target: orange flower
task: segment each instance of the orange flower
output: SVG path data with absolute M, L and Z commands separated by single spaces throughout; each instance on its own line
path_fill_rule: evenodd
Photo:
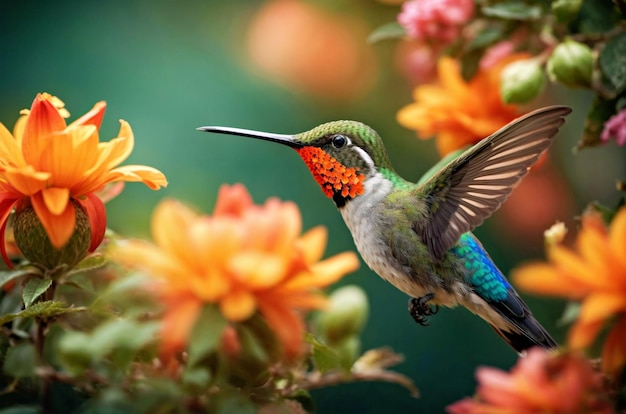
M 325 248 L 327 235 L 324 228 L 317 227 L 300 236 L 301 220 L 297 205 L 271 198 L 262 206 L 254 205 L 246 189 L 241 185 L 221 187 L 213 216 L 198 215 L 182 204 L 173 200 L 165 200 L 157 206 L 152 218 L 152 231 L 155 244 L 135 240 L 125 243 L 114 251 L 113 257 L 124 264 L 141 269 L 160 280 L 155 289 L 165 306 L 162 329 L 162 355 L 166 358 L 183 349 L 202 307 L 206 304 L 217 303 L 225 318 L 232 322 L 244 321 L 259 311 L 282 344 L 288 357 L 300 355 L 304 325 L 300 310 L 322 308 L 326 303 L 326 298 L 317 290 L 332 283 L 358 267 L 358 259 L 354 253 L 348 252 L 320 261 Z
M 12 135 L 0 122 L 0 243 L 3 259 L 8 263 L 4 242 L 4 231 L 9 214 L 15 206 L 19 209 L 31 204 L 54 247 L 60 249 L 66 244 L 74 232 L 76 221 L 75 203 L 80 204 L 88 215 L 91 229 L 90 252 L 102 242 L 106 225 L 106 214 L 103 203 L 95 193 L 107 184 L 116 181 L 140 181 L 155 190 L 167 184 L 164 174 L 150 167 L 132 165 L 114 168 L 130 155 L 134 144 L 134 138 L 129 124 L 122 120 L 119 136 L 109 142 L 99 143 L 98 131 L 107 105 L 103 102 L 97 103 L 89 112 L 67 126 L 64 117 L 69 115 L 58 98 L 45 93 L 36 96 L 30 110 L 21 111 L 23 115 L 16 124 Z
M 525 357 L 520 358 L 509 374 L 496 368 L 482 367 L 477 369 L 476 376 L 479 383 L 477 392 L 478 399 L 467 398 L 447 407 L 447 412 L 451 414 L 515 414 L 538 413 L 566 414 L 581 413 L 612 413 L 612 408 L 602 396 L 602 376 L 594 371 L 589 362 L 581 356 L 573 354 L 557 355 L 540 348 L 532 348 Z
M 491 67 L 482 69 L 467 83 L 460 75 L 460 63 L 449 57 L 443 56 L 438 60 L 438 73 L 439 83 L 416 86 L 413 94 L 415 101 L 401 109 L 397 115 L 398 122 L 404 127 L 416 130 L 421 140 L 437 136 L 436 142 L 439 153 L 443 156 L 453 151 L 475 143 L 491 134 L 518 116 L 517 106 L 504 104 L 500 95 L 500 75 L 503 68 L 513 61 L 529 57 L 529 55 L 520 53 L 507 56 Z
M 541 294 L 560 296 L 573 300 L 583 300 L 578 318 L 569 333 L 568 344 L 574 349 L 582 349 L 589 346 L 609 319 L 615 316 L 619 316 L 619 322 L 614 325 L 604 345 L 602 355 L 603 371 L 615 375 L 626 365 L 626 287 L 626 207 L 622 207 L 616 215 L 609 229 L 607 229 L 598 213 L 592 212 L 585 214 L 582 219 L 582 227 L 577 237 L 576 244 L 577 250 L 573 251 L 559 244 L 548 246 L 548 255 L 549 263 L 531 263 L 516 270 L 512 276 L 522 289 Z

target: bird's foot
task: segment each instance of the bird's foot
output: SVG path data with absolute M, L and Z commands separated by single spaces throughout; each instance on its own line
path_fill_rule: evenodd
M 436 314 L 440 308 L 436 305 L 429 305 L 428 303 L 434 296 L 434 294 L 430 293 L 418 298 L 410 298 L 408 306 L 409 312 L 411 316 L 415 321 L 417 323 L 423 326 L 428 326 L 427 317 Z

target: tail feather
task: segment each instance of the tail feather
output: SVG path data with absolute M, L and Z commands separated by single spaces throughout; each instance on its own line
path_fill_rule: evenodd
M 558 347 L 557 343 L 543 327 L 534 317 L 528 307 L 511 287 L 508 293 L 506 300 L 499 302 L 489 302 L 490 305 L 512 328 L 507 330 L 490 324 L 493 329 L 515 350 L 520 353 L 534 346 L 550 349 Z

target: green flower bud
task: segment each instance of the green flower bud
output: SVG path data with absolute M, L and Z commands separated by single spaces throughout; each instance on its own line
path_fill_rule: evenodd
M 32 206 L 28 206 L 15 212 L 14 230 L 15 242 L 22 253 L 31 263 L 39 265 L 50 271 L 64 264 L 68 270 L 72 268 L 86 256 L 90 244 L 91 234 L 89 219 L 86 213 L 80 205 L 72 201 L 76 214 L 76 225 L 75 230 L 67 244 L 60 249 L 56 249 L 51 243 L 47 234 Z
M 348 372 L 352 366 L 359 356 L 361 351 L 361 341 L 359 337 L 355 336 L 351 336 L 346 338 L 339 343 L 332 346 L 337 353 L 339 361 L 340 366 Z
M 350 285 L 338 289 L 333 292 L 330 297 L 331 303 L 329 309 L 324 312 L 320 313 L 317 320 L 319 329 L 329 345 L 336 344 L 351 336 L 358 335 L 363 327 L 367 318 L 368 310 L 368 303 L 366 295 L 362 289 L 354 285 Z
M 535 59 L 529 59 L 512 62 L 502 70 L 500 83 L 502 100 L 506 103 L 511 103 L 520 104 L 527 103 L 541 93 L 546 83 L 546 78 L 539 62 Z
M 557 21 L 562 23 L 566 23 L 572 21 L 578 14 L 582 4 L 582 0 L 557 0 L 552 2 L 552 11 Z
M 591 82 L 593 66 L 593 57 L 592 50 L 587 46 L 572 40 L 565 40 L 554 49 L 547 63 L 547 69 L 551 79 L 556 80 L 567 86 L 574 87 L 582 87 L 589 86 Z

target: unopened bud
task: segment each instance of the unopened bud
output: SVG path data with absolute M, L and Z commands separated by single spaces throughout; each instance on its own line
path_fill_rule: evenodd
M 330 296 L 331 305 L 329 309 L 319 314 L 318 321 L 318 325 L 322 334 L 329 344 L 336 344 L 351 336 L 358 335 L 363 327 L 367 318 L 368 310 L 368 303 L 366 295 L 362 289 L 354 285 L 350 285 L 335 290 Z
M 578 14 L 580 10 L 582 4 L 582 0 L 557 0 L 552 2 L 552 11 L 557 21 L 562 23 L 566 23 L 572 21 Z
M 534 59 L 527 59 L 513 62 L 509 64 L 502 70 L 500 83 L 502 99 L 506 103 L 514 103 L 519 104 L 526 103 L 536 97 L 543 90 L 546 81 L 544 72 L 538 61 Z
M 91 234 L 89 218 L 81 206 L 73 202 L 76 216 L 76 224 L 74 232 L 66 245 L 57 250 L 51 243 L 47 234 L 32 206 L 28 206 L 15 212 L 14 230 L 15 242 L 25 258 L 34 264 L 40 265 L 47 269 L 52 270 L 62 265 L 70 269 L 86 256 L 90 244 Z
M 547 63 L 548 72 L 552 80 L 556 80 L 567 86 L 574 87 L 582 87 L 589 86 L 591 82 L 593 66 L 593 56 L 592 51 L 587 45 L 571 40 L 565 40 L 554 49 Z
M 553 246 L 561 243 L 564 239 L 567 233 L 567 228 L 563 222 L 558 222 L 553 224 L 550 228 L 544 231 L 544 240 L 547 246 Z

